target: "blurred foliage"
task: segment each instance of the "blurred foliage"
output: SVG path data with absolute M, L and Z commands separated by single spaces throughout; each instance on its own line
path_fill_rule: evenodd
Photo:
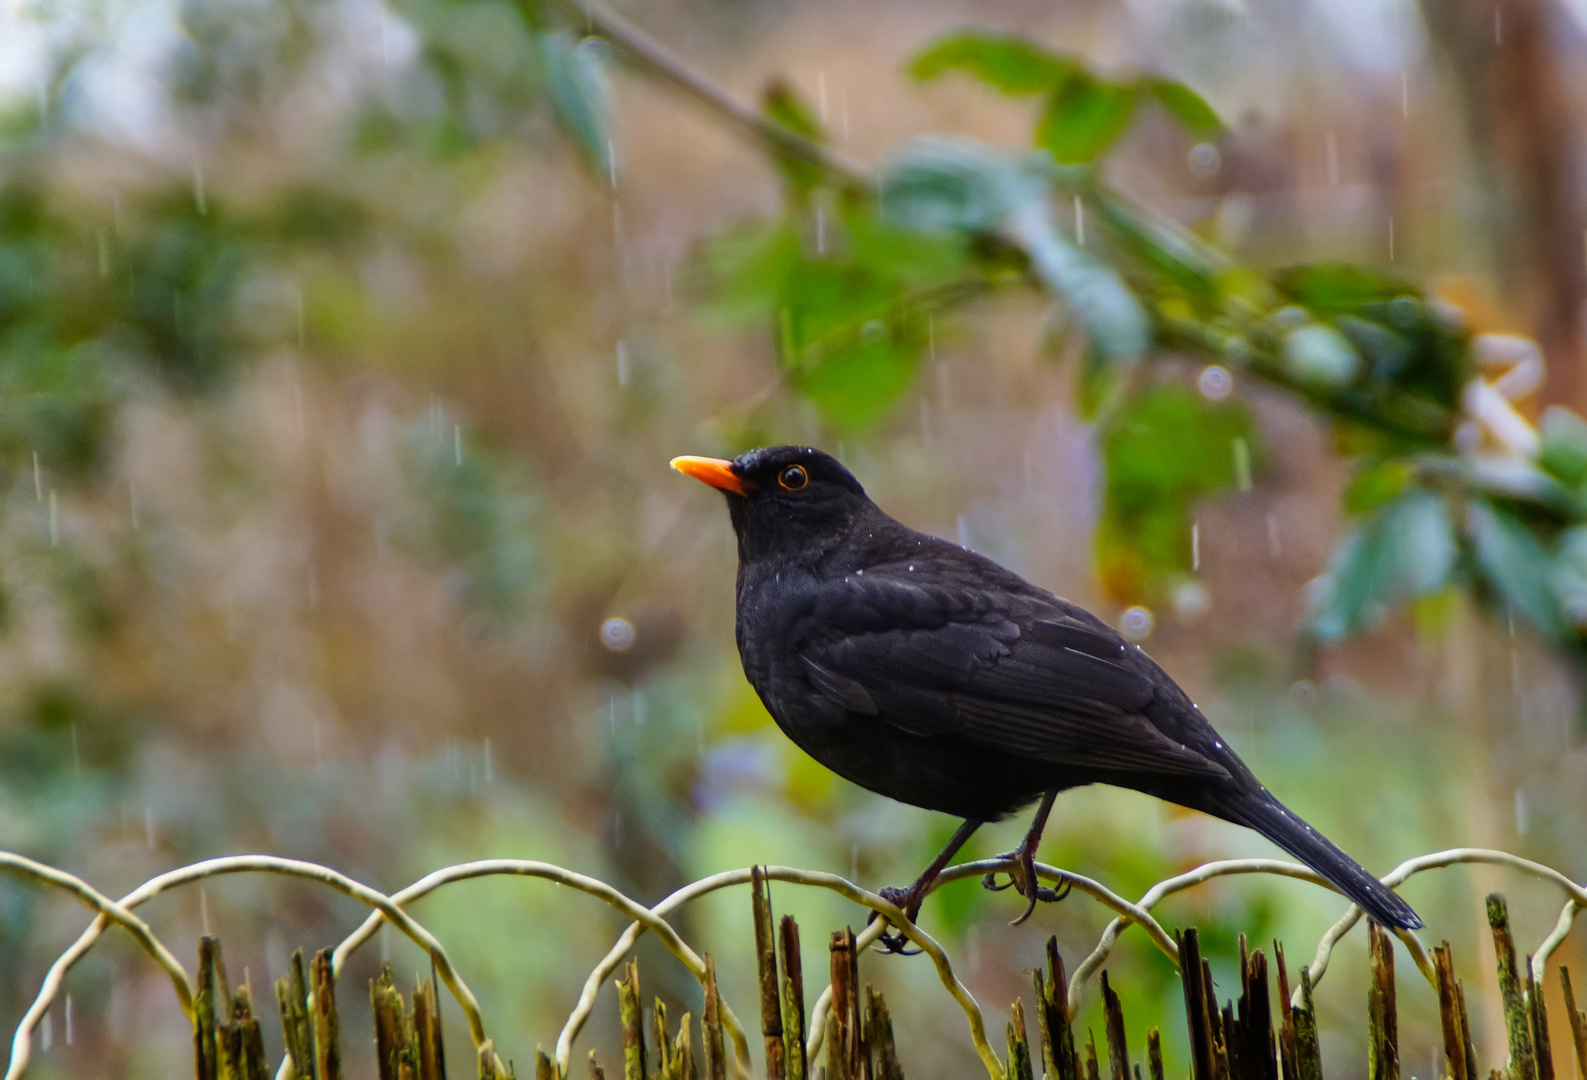
M 98 19 L 62 19 L 38 93 L 6 99 L 0 123 L 0 630 L 6 649 L 0 812 L 15 846 L 74 865 L 108 863 L 122 876 L 242 845 L 321 858 L 389 887 L 469 851 L 556 857 L 657 897 L 681 881 L 752 861 L 827 866 L 876 884 L 917 872 L 953 823 L 866 798 L 788 745 L 740 679 L 733 656 L 678 643 L 731 608 L 726 566 L 667 592 L 656 584 L 696 555 L 639 437 L 827 441 L 879 466 L 938 349 L 1008 295 L 1048 305 L 1044 334 L 1098 453 L 1094 562 L 1109 602 L 1162 604 L 1196 581 L 1193 524 L 1222 496 L 1261 484 L 1278 447 L 1247 392 L 1253 382 L 1280 389 L 1326 427 L 1355 468 L 1343 506 L 1353 525 L 1308 596 L 1309 633 L 1340 643 L 1408 604 L 1433 634 L 1465 595 L 1533 627 L 1576 660 L 1587 631 L 1587 421 L 1561 408 L 1543 417 L 1537 456 L 1502 452 L 1469 423 L 1461 395 L 1477 375 L 1468 328 L 1418 284 L 1336 261 L 1274 270 L 1248 266 L 1111 187 L 1106 172 L 1142 133 L 1213 146 L 1225 133 L 1197 91 L 1154 73 L 1107 71 L 1018 35 L 963 31 L 931 42 L 907 66 L 916 79 L 970 79 L 1034 108 L 1019 149 L 935 134 L 887 148 L 874 176 L 834 169 L 825 113 L 778 80 L 761 97 L 764 121 L 807 142 L 768 142 L 782 212 L 715 229 L 689 261 L 697 308 L 713 325 L 756 326 L 776 366 L 758 367 L 747 350 L 708 370 L 741 399 L 702 419 L 678 385 L 691 358 L 618 313 L 649 261 L 674 263 L 692 225 L 669 226 L 667 247 L 622 251 L 618 115 L 607 72 L 627 54 L 570 9 L 496 0 L 324 5 L 304 0 L 180 4 L 154 122 L 130 132 L 89 107 L 96 66 L 130 40 L 109 4 Z M 1407 808 L 1406 778 L 1459 799 L 1409 725 L 1331 685 L 1312 711 L 1285 696 L 1291 679 L 1264 668 L 1213 712 L 1274 718 L 1240 747 L 1262 775 L 1283 774 L 1297 805 L 1335 807 L 1349 848 L 1372 836 L 1371 806 L 1398 799 L 1397 851 L 1422 849 L 1462 807 Z M 1240 845 L 1124 792 L 1065 800 L 1048 859 L 1097 870 L 1127 894 L 1188 860 Z M 471 969 L 509 986 L 525 1031 L 573 993 L 596 936 L 561 896 L 535 900 L 529 914 L 560 929 L 501 942 L 469 904 L 436 913 Z M 1325 894 L 1232 887 L 1175 902 L 1220 951 L 1333 908 Z M 995 924 L 1006 905 L 966 882 L 936 898 L 927 916 L 976 956 L 1022 956 Z M 30 892 L 0 887 L 0 961 L 11 969 L 60 919 Z M 266 908 L 329 933 L 341 912 L 275 892 L 217 907 L 214 916 L 276 931 Z M 1071 949 L 1087 947 L 1103 915 L 1072 905 L 1036 916 Z M 1169 1010 L 1177 990 L 1166 965 L 1127 937 L 1121 954 Z M 104 1057 L 130 1053 L 140 1015 L 106 991 Z M 1328 727 L 1348 712 L 1392 747 L 1363 761 Z M 934 1033 L 929 987 L 898 1008 Z M 1013 822 L 976 839 L 982 855 L 1013 846 Z M 482 885 L 479 909 L 512 920 L 511 899 Z M 814 934 L 853 914 L 832 903 L 805 919 Z M 638 635 L 620 650 L 599 636 L 612 615 Z M 543 216 L 526 229 L 500 210 L 525 203 Z M 582 198 L 552 187 L 564 157 Z M 531 993 L 505 973 L 544 974 Z M 950 488 L 939 460 L 922 484 Z

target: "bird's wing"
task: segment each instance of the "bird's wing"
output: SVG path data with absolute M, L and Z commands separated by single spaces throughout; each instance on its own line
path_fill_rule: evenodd
M 893 580 L 875 574 L 833 583 L 797 649 L 813 688 L 842 708 L 924 736 L 952 736 L 1075 768 L 1227 777 L 1229 773 L 1216 758 L 1156 727 L 1147 709 L 1172 683 L 1146 656 L 1078 607 L 972 587 Z

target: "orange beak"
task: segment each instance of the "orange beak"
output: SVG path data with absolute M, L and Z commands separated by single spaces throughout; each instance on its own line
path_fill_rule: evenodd
M 747 497 L 749 492 L 746 482 L 735 470 L 732 462 L 727 460 L 693 456 L 682 456 L 671 459 L 671 467 L 719 490 Z

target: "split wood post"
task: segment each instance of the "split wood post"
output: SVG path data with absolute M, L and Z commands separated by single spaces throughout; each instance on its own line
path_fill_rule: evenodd
M 1209 1014 L 1210 1004 L 1207 999 L 1203 977 L 1203 963 L 1199 949 L 1199 933 L 1194 927 L 1178 934 L 1180 969 L 1191 1055 L 1192 1080 L 1214 1080 L 1212 1057 L 1212 1032 Z
M 638 968 L 636 959 L 627 965 L 623 978 L 617 982 L 622 1039 L 624 1051 L 624 1080 L 648 1080 L 642 1005 L 640 1005 Z
M 1056 937 L 1051 935 L 1047 943 L 1046 1016 L 1050 1048 L 1053 1061 L 1053 1071 L 1049 1073 L 1059 1080 L 1080 1080 L 1081 1071 L 1068 1010 L 1068 986 L 1065 965 L 1057 946 Z
M 897 1056 L 889 1010 L 882 994 L 867 986 L 866 990 L 867 1002 L 866 1024 L 869 1038 L 874 1055 L 873 1080 L 904 1080 L 901 1065 Z
M 1008 1080 L 1034 1080 L 1031 1054 L 1027 1036 L 1023 1004 L 1019 998 L 1012 1003 L 1010 1018 L 1006 1025 L 1007 1031 L 1008 1065 L 1006 1073 Z
M 1369 1042 L 1368 1050 L 1369 1080 L 1400 1080 L 1400 1064 L 1397 1040 L 1397 1011 L 1393 948 L 1390 937 L 1374 922 L 1369 922 L 1368 929 L 1370 964 L 1370 983 L 1368 993 Z
M 1488 896 L 1486 904 L 1488 919 L 1494 942 L 1498 975 L 1509 1045 L 1512 1080 L 1539 1080 L 1529 1013 L 1524 996 L 1524 985 L 1518 974 L 1515 951 L 1509 928 L 1507 906 L 1502 896 L 1496 893 Z
M 752 868 L 752 905 L 760 995 L 761 1025 L 764 1043 L 767 1080 L 784 1080 L 786 1053 L 774 929 L 765 868 L 758 865 Z
M 1479 1080 L 1465 1006 L 1463 988 L 1454 978 L 1451 945 L 1446 940 L 1433 950 L 1433 960 L 1439 995 L 1440 1016 L 1444 1045 L 1446 1069 L 1450 1080 Z
M 276 980 L 275 991 L 280 1014 L 286 1053 L 291 1057 L 292 1065 L 284 1080 L 313 1080 L 315 1072 L 314 1038 L 308 1000 L 308 987 L 305 975 L 303 951 L 299 948 L 292 955 L 288 974 Z
M 1570 978 L 1567 968 L 1563 964 L 1558 967 L 1563 995 L 1577 1060 L 1579 1080 L 1587 1080 L 1587 1014 L 1577 1009 Z
M 216 940 L 206 935 L 199 940 L 197 983 L 194 999 L 194 1047 L 196 1080 L 219 1080 L 220 1064 L 217 1042 L 219 1000 L 224 1000 L 225 988 L 224 981 L 217 987 L 215 970 L 220 947 Z
M 1538 1076 L 1538 1080 L 1554 1080 L 1554 1071 L 1546 1005 L 1541 988 L 1537 986 L 1532 966 L 1532 956 L 1527 956 L 1526 961 L 1526 998 Z
M 431 978 L 420 983 L 416 989 L 413 1001 L 413 1026 L 415 1030 L 418 1080 L 446 1080 L 444 1046 L 439 999 L 436 992 L 433 967 Z
M 1294 1013 L 1291 1004 L 1291 988 L 1282 945 L 1275 939 L 1273 943 L 1277 973 L 1280 1025 L 1278 1037 L 1282 1080 L 1300 1080 L 1297 1045 L 1297 1031 Z
M 406 1006 L 395 984 L 393 969 L 388 962 L 381 966 L 379 977 L 370 981 L 370 999 L 375 1032 L 377 1067 L 380 1080 L 404 1080 L 404 1075 L 410 1079 L 416 1074 L 415 1040 Z
M 1302 1007 L 1295 1012 L 1297 1060 L 1300 1080 L 1323 1080 L 1323 1074 L 1317 1025 L 1315 1003 L 1313 997 L 1309 966 L 1302 966 L 1300 973 L 1300 987 L 1302 998 Z
M 336 1006 L 334 977 L 330 949 L 320 949 L 311 963 L 312 1010 L 315 1053 L 314 1062 L 316 1080 L 340 1080 L 339 1020 Z
M 788 1080 L 808 1080 L 805 1055 L 806 1019 L 799 928 L 793 917 L 785 914 L 780 921 L 779 932 L 783 976 L 781 1001 L 785 1051 L 785 1074 Z
M 1100 985 L 1104 1011 L 1105 1031 L 1110 1067 L 1110 1080 L 1131 1080 L 1123 1013 L 1119 997 L 1112 988 L 1106 970 L 1101 974 Z
M 726 1057 L 720 1013 L 720 1004 L 714 959 L 708 952 L 705 957 L 706 975 L 705 1001 L 702 1019 L 702 1040 L 707 1080 L 726 1080 Z

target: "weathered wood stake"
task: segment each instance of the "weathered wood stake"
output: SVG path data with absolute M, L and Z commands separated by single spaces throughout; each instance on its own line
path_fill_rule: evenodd
M 1531 1030 L 1531 1023 L 1524 993 L 1524 985 L 1518 974 L 1515 951 L 1508 923 L 1507 905 L 1502 896 L 1496 893 L 1488 896 L 1486 904 L 1488 919 L 1494 941 L 1499 983 L 1503 1005 L 1510 1052 L 1512 1080 L 1539 1080 Z

